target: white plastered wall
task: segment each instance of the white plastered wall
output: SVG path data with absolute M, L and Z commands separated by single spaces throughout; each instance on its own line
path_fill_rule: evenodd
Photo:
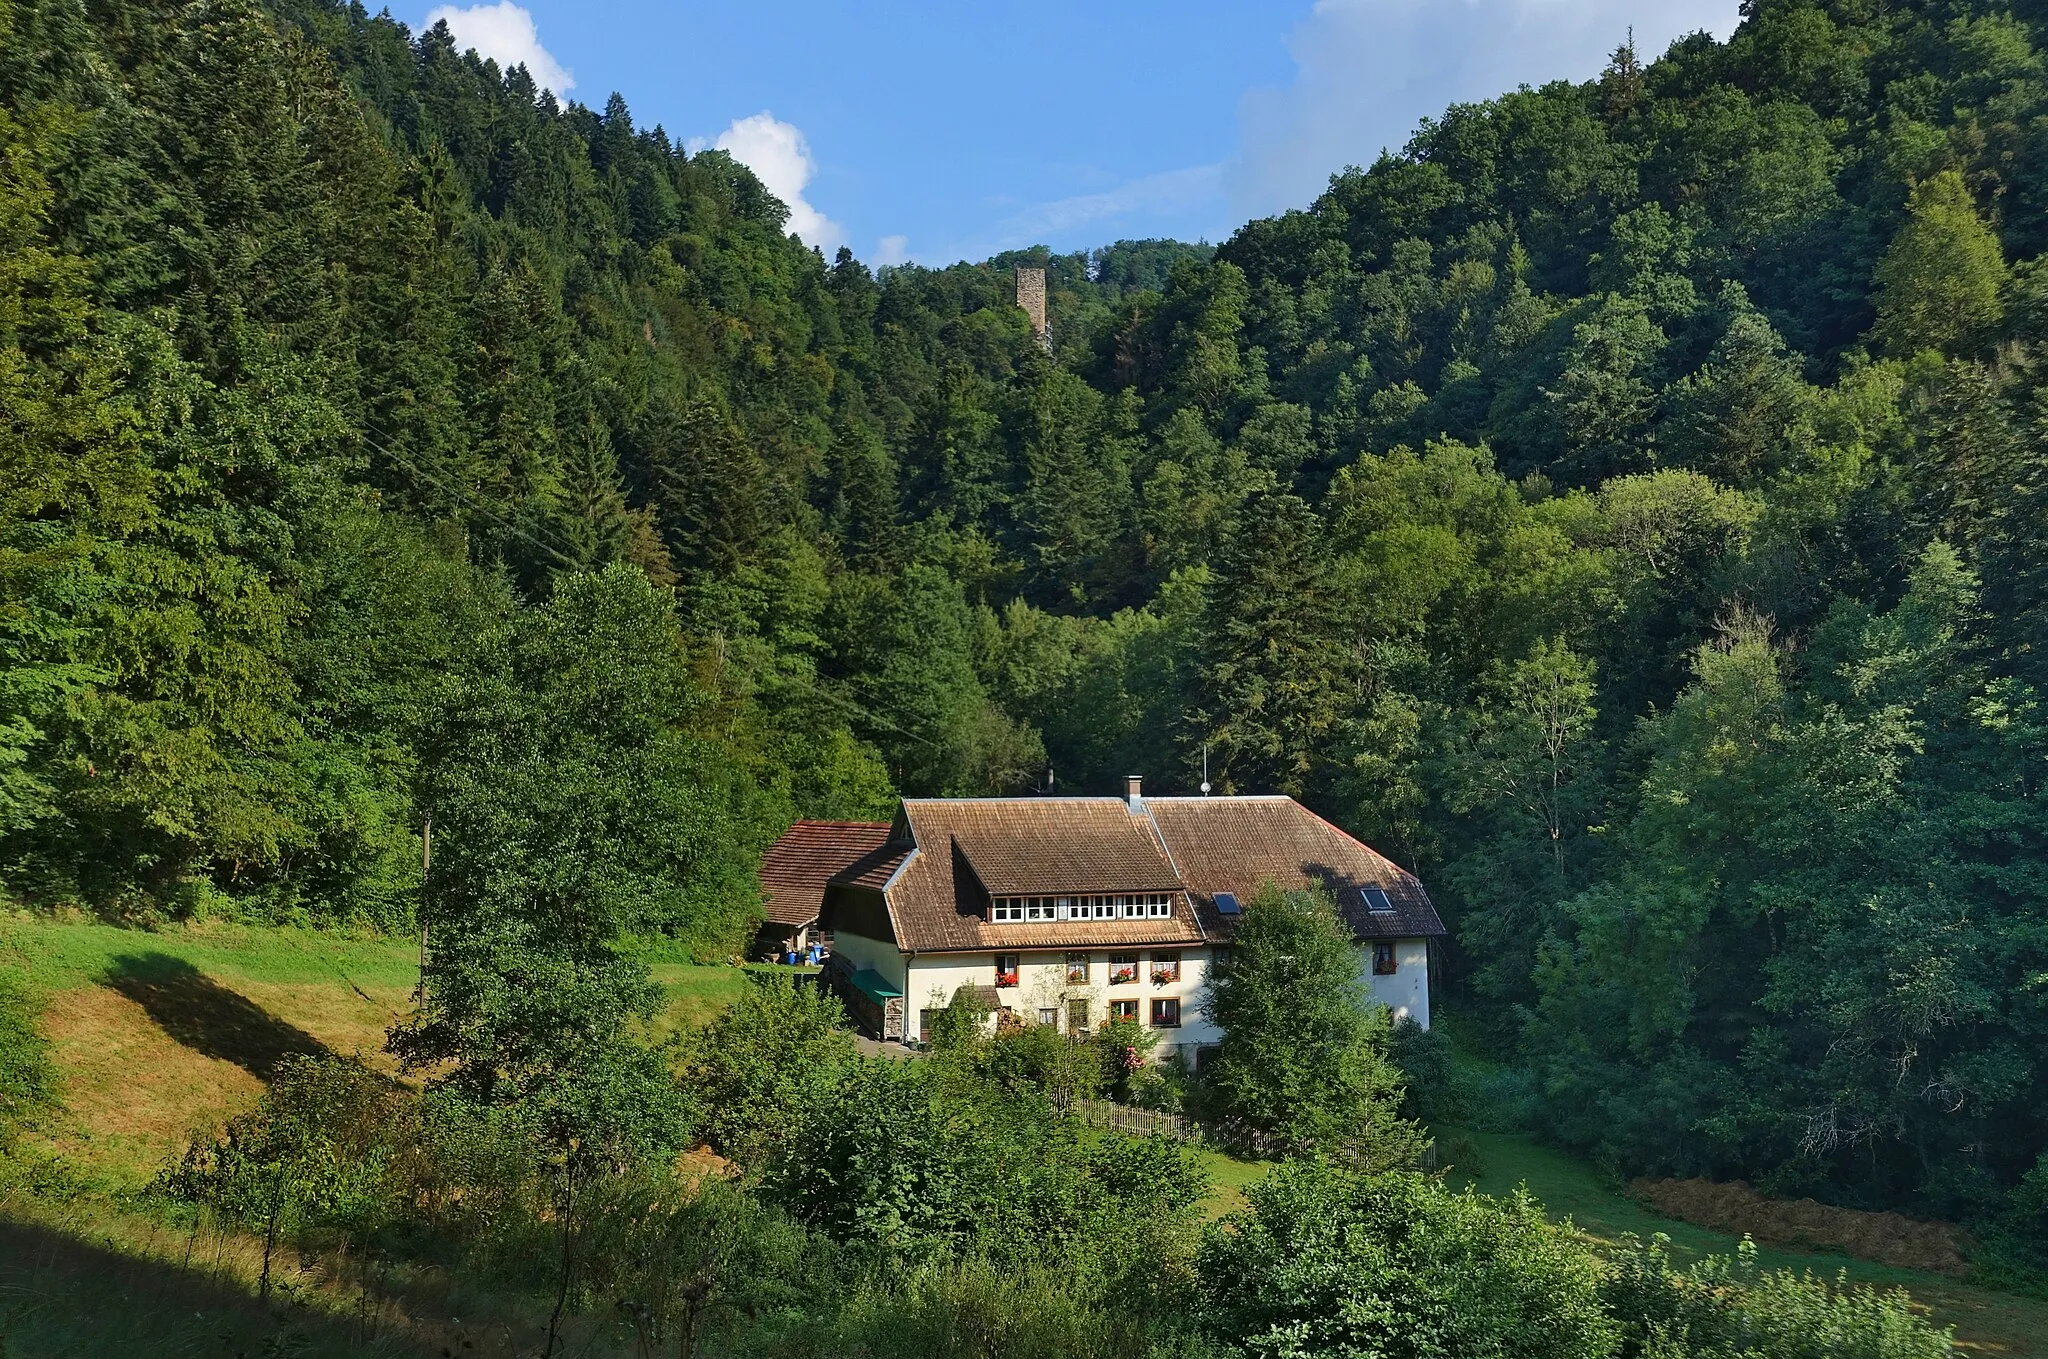
M 911 998 L 904 956 L 893 942 L 877 940 L 839 929 L 834 935 L 833 951 L 836 956 L 845 958 L 856 970 L 871 969 L 903 991 L 910 1016 L 915 1016 L 915 1003 Z
M 1391 1010 L 1396 1021 L 1409 1018 L 1425 1029 L 1430 1025 L 1427 940 L 1419 938 L 1395 940 L 1396 971 L 1391 975 L 1374 975 L 1372 962 L 1373 945 L 1369 942 L 1360 946 L 1361 976 L 1374 998 Z
M 1084 950 L 1090 963 L 1087 983 L 1067 980 L 1067 951 L 1019 952 L 1018 986 L 999 988 L 998 1003 L 1011 1008 L 1021 1022 L 1038 1023 L 1040 1010 L 1053 1010 L 1060 1029 L 1066 1030 L 1068 1000 L 1087 999 L 1091 1028 L 1107 1018 L 1112 1000 L 1137 1000 L 1140 1024 L 1151 1025 L 1151 1000 L 1169 996 L 1181 1000 L 1181 1026 L 1159 1030 L 1160 1044 L 1155 1054 L 1163 1057 L 1171 1047 L 1214 1044 L 1222 1034 L 1208 1019 L 1203 1006 L 1209 963 L 1208 948 L 1184 946 L 1178 949 L 1181 962 L 1179 981 L 1155 985 L 1150 976 L 1154 954 L 1167 950 L 1140 948 L 1115 951 L 1138 954 L 1138 983 L 1110 985 L 1110 950 Z M 910 982 L 905 988 L 908 1033 L 917 1035 L 921 1011 L 943 1009 L 961 986 L 990 986 L 996 984 L 995 951 L 983 953 L 919 955 L 909 961 Z

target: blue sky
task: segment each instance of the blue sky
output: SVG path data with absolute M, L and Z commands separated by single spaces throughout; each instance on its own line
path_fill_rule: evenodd
M 830 252 L 845 243 L 868 262 L 948 263 L 1036 243 L 1066 251 L 1148 235 L 1220 241 L 1244 220 L 1307 204 L 1335 170 L 1402 144 L 1420 117 L 1524 83 L 1593 76 L 1631 28 L 1646 57 L 1695 29 L 1726 37 L 1736 21 L 1737 0 L 1058 0 L 859 5 L 818 0 L 760 0 L 751 4 L 617 0 L 498 0 L 393 14 L 417 25 L 446 17 L 461 43 L 505 63 L 518 60 L 563 95 L 599 107 L 617 89 L 642 125 L 661 123 L 676 140 L 723 147 L 751 165 L 792 208 L 792 230 Z

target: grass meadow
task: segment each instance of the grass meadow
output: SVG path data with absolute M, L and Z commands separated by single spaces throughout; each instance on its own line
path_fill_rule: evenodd
M 12 1355 L 120 1353 L 149 1357 L 258 1352 L 251 1337 L 275 1334 L 251 1297 L 243 1242 L 184 1240 L 161 1220 L 122 1205 L 188 1142 L 254 1101 L 275 1064 L 291 1054 L 327 1050 L 392 1069 L 382 1047 L 385 1029 L 405 1011 L 417 979 L 417 943 L 408 939 L 214 923 L 148 932 L 10 913 L 0 916 L 0 965 L 23 975 L 45 1000 L 44 1023 L 63 1082 L 63 1105 L 24 1142 L 24 1154 L 62 1172 L 66 1193 L 0 1198 L 0 1330 Z M 1550 1211 L 1600 1241 L 1663 1232 L 1681 1259 L 1735 1251 L 1738 1239 L 1653 1214 L 1590 1165 L 1521 1136 L 1474 1132 L 1459 1138 L 1477 1150 L 1477 1173 L 1451 1172 L 1486 1192 L 1504 1193 L 1524 1184 Z M 429 1354 L 416 1348 L 424 1316 L 453 1353 L 514 1352 L 530 1319 L 499 1311 L 488 1335 L 447 1281 L 419 1280 L 406 1326 L 347 1312 L 348 1289 L 306 1274 L 292 1303 L 296 1354 Z M 1977 1355 L 2048 1359 L 2048 1303 L 1977 1288 L 1937 1276 L 1833 1256 L 1764 1247 L 1761 1263 L 1907 1289 Z M 669 1001 L 656 1026 L 664 1033 L 694 1029 L 728 1006 L 747 982 L 741 967 L 693 965 L 656 956 L 649 962 Z M 1242 1207 L 1244 1190 L 1270 1168 L 1203 1150 L 1214 1183 L 1213 1216 Z M 605 1353 L 602 1335 L 591 1334 L 588 1353 Z

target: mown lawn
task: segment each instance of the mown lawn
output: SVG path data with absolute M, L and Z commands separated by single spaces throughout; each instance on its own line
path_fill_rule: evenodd
M 407 938 L 219 923 L 146 931 L 12 913 L 0 915 L 0 965 L 26 978 L 45 998 L 44 1024 L 62 1078 L 64 1109 L 44 1124 L 43 1142 L 74 1166 L 123 1187 L 143 1183 L 198 1130 L 214 1125 L 255 1100 L 276 1063 L 300 1052 L 350 1054 L 389 1071 L 385 1032 L 407 1012 L 417 980 L 417 944 Z M 727 1006 L 741 991 L 750 970 L 660 961 L 652 967 L 670 1002 L 655 1026 L 662 1034 L 697 1027 Z

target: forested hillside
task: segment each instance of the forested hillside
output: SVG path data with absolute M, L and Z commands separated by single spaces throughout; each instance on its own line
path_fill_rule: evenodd
M 2048 1248 L 2048 860 L 2042 802 L 2048 534 L 2035 345 L 2048 329 L 2048 10 L 2029 4 L 1754 1 L 1729 44 L 1690 38 L 1653 62 L 1623 48 L 1602 77 L 1448 110 L 1396 157 L 1338 175 L 1310 208 L 1247 226 L 1216 251 L 1149 241 L 1051 260 L 1052 355 L 1012 304 L 1011 257 L 941 270 L 826 261 L 783 233 L 786 210 L 732 159 L 553 96 L 356 5 L 0 0 L 0 882 L 16 898 L 145 920 L 220 912 L 402 927 L 417 911 L 421 825 L 435 819 L 435 912 L 483 911 L 541 959 L 603 959 L 606 931 L 667 932 L 716 957 L 745 937 L 757 851 L 794 815 L 874 815 L 899 793 L 1105 791 L 1126 771 L 1184 790 L 1208 763 L 1224 791 L 1288 791 L 1418 869 L 1452 923 L 1450 1009 L 1526 1079 L 1530 1115 L 1553 1136 L 1632 1169 L 1759 1177 L 1771 1189 L 1971 1220 L 2019 1259 Z

